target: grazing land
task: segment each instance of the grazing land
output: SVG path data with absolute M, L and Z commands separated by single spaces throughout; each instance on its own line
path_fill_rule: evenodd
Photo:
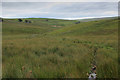
M 118 19 L 116 18 L 103 19 L 95 21 L 80 22 L 79 24 L 74 24 L 78 21 L 74 20 L 63 20 L 55 19 L 35 18 L 31 18 L 27 19 L 31 21 L 31 23 L 25 23 L 24 20 L 26 20 L 22 18 L 23 22 L 18 22 L 18 19 L 4 19 L 2 26 L 2 62 L 3 78 L 87 78 L 87 72 L 89 72 L 91 68 L 91 64 L 93 57 L 94 50 L 97 48 L 96 55 L 96 59 L 95 57 L 97 69 L 96 67 L 97 78 L 117 78 L 118 76 Z

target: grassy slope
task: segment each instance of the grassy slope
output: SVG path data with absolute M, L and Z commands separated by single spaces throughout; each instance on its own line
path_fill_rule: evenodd
M 106 78 L 117 77 L 117 29 L 117 21 L 119 20 L 105 20 L 86 22 L 78 24 L 73 23 L 77 21 L 70 21 L 54 20 L 52 19 L 47 22 L 45 20 L 47 19 L 29 19 L 33 21 L 34 22 L 30 24 L 22 23 L 17 22 L 17 20 L 6 20 L 3 24 L 3 73 L 3 77 L 28 77 L 26 78 L 33 77 L 37 78 L 40 77 L 49 77 L 53 78 L 62 77 L 73 77 L 71 78 L 78 77 L 83 78 L 87 77 L 86 74 L 90 69 L 90 61 L 92 61 L 92 54 L 94 50 L 94 46 L 98 48 L 96 61 L 97 63 L 97 74 L 99 78 Z M 64 26 L 62 27 L 53 27 L 53 25 Z M 21 70 L 22 67 L 25 67 L 25 69 Z
M 82 22 L 83 22 L 96 21 L 103 20 L 116 19 L 116 17 L 106 17 L 102 18 L 98 18 L 86 19 L 80 19 L 82 20 L 77 19 Z
M 54 31 L 49 34 L 61 35 L 65 35 L 70 36 L 68 35 L 72 36 L 70 35 L 77 36 L 86 34 L 89 35 L 87 34 L 96 35 L 94 34 L 99 35 L 105 35 L 103 34 L 108 35 L 112 34 L 117 33 L 118 28 L 117 30 L 118 25 L 117 27 L 118 24 L 116 24 L 117 22 L 117 20 L 115 19 L 111 20 L 107 20 L 93 21 L 83 23 L 71 26 L 72 27 L 66 27 L 59 30 Z
M 68 25 L 74 24 L 76 21 L 67 21 L 66 19 L 66 21 L 51 19 L 48 20 L 50 21 L 46 21 L 46 19 L 23 19 L 23 21 L 26 20 L 30 20 L 33 22 L 29 24 L 27 23 L 21 22 L 21 23 L 16 20 L 18 19 L 12 19 L 14 20 L 6 19 L 8 20 L 4 20 L 3 27 L 4 25 L 3 30 L 3 34 L 33 34 L 34 33 L 35 34 L 42 33 L 54 30 L 55 29 L 60 27 L 53 27 L 54 25 L 64 27 Z
M 55 31 L 48 33 L 51 35 L 59 36 L 70 37 L 70 40 L 76 41 L 76 39 L 78 44 L 80 43 L 85 44 L 89 47 L 93 47 L 93 46 L 98 48 L 97 57 L 97 71 L 98 77 L 113 77 L 117 76 L 117 66 L 118 68 L 117 60 L 118 62 L 117 58 L 117 54 L 118 42 L 117 43 L 118 39 L 118 20 L 116 19 L 112 19 L 108 20 L 105 20 L 93 21 L 79 24 L 71 26 L 72 27 L 66 27 L 59 30 L 55 30 Z

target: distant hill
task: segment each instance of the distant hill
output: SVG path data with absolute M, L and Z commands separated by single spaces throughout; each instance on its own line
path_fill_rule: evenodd
M 89 34 L 94 35 L 106 35 L 106 34 L 108 35 L 112 34 L 117 33 L 118 24 L 116 23 L 118 23 L 118 19 L 116 18 L 109 18 L 105 19 L 106 18 L 102 19 L 98 20 L 100 19 L 94 19 L 88 22 L 84 22 L 70 26 L 69 28 L 69 26 L 67 27 L 61 28 L 63 29 L 56 30 L 50 33 L 50 34 L 55 35 L 60 35 L 58 36 L 63 35 L 71 36 L 71 35 L 75 36 L 76 34 L 76 36 L 83 35 L 91 35 Z M 93 20 L 97 20 L 98 21 L 93 21 Z
M 15 19 L 8 19 L 4 18 L 4 22 L 2 23 L 3 27 L 2 26 L 3 34 L 36 34 L 40 33 L 40 34 L 51 31 L 57 29 L 62 28 L 68 26 L 74 25 L 77 21 L 73 20 L 63 20 L 55 19 L 41 18 L 21 18 L 22 20 L 22 22 L 19 22 L 17 18 Z M 25 20 L 31 21 L 31 23 L 25 23 Z
M 102 19 L 106 20 L 111 19 L 116 19 L 118 17 L 105 17 L 103 18 L 97 18 L 85 19 L 78 19 L 78 21 L 84 22 L 93 21 L 104 20 Z

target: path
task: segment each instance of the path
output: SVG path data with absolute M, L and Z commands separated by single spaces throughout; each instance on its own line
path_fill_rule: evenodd
M 91 70 L 90 70 L 88 74 L 87 72 L 88 78 L 90 80 L 95 80 L 97 78 L 96 69 L 96 58 L 97 48 L 94 48 L 93 57 L 91 64 Z

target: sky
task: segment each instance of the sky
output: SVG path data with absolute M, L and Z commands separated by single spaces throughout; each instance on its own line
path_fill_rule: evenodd
M 26 2 L 28 1 L 24 2 L 18 2 L 14 0 L 16 2 L 7 2 L 9 0 L 5 0 L 6 2 L 4 2 L 0 3 L 1 6 L 2 4 L 2 15 L 0 12 L 0 15 L 4 18 L 26 18 L 30 17 L 31 19 L 31 17 L 38 18 L 49 18 L 64 19 L 68 19 L 72 20 L 77 19 L 94 18 L 105 17 L 113 17 L 118 15 L 118 2 Z
M 119 0 L 0 0 L 3 2 L 119 2 Z

